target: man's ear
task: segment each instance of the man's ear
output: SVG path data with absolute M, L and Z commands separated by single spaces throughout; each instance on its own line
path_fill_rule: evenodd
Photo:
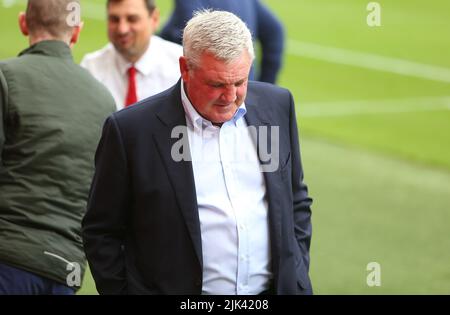
M 29 34 L 28 25 L 27 27 L 25 12 L 20 12 L 18 17 L 18 21 L 20 30 L 24 36 L 28 36 Z
M 78 26 L 74 26 L 73 29 L 72 34 L 70 40 L 70 46 L 71 48 L 78 42 L 81 31 L 84 25 L 84 22 L 82 21 L 81 20 Z
M 188 74 L 189 70 L 188 63 L 186 57 L 182 56 L 179 59 L 179 63 L 181 76 L 184 82 L 186 82 L 189 80 L 189 76 Z
M 160 21 L 160 12 L 158 8 L 155 8 L 152 13 L 151 16 L 152 24 L 154 32 L 155 31 L 158 29 Z

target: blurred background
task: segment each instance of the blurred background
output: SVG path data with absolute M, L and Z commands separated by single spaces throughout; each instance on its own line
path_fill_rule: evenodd
M 313 198 L 313 237 L 311 251 L 311 276 L 315 294 L 450 294 L 450 2 L 446 0 L 412 0 L 378 1 L 381 7 L 381 26 L 369 27 L 366 20 L 369 13 L 366 0 L 263 0 L 284 23 L 287 33 L 287 43 L 283 69 L 278 84 L 291 90 L 295 97 L 306 183 Z M 79 62 L 84 54 L 102 48 L 107 42 L 104 0 L 82 0 L 82 15 L 85 23 L 79 44 L 74 49 L 75 60 Z M 26 0 L 0 0 L 0 60 L 13 57 L 28 46 L 17 25 L 17 14 L 25 8 Z M 380 264 L 380 286 L 369 286 L 366 279 L 372 275 L 367 267 L 372 261 Z M 80 294 L 97 294 L 89 272 L 85 278 Z M 164 20 L 170 15 L 172 0 L 156 0 Z

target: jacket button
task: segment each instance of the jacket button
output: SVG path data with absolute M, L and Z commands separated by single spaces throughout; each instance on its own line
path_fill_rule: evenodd
M 197 286 L 201 286 L 202 285 L 202 281 L 200 279 L 196 279 L 195 281 L 195 285 Z

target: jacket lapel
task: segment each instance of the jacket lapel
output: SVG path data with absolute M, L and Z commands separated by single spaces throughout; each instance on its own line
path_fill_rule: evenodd
M 193 173 L 192 163 L 190 159 L 187 160 L 175 161 L 172 156 L 172 148 L 180 143 L 181 139 L 183 142 L 183 149 L 185 154 L 190 158 L 189 142 L 187 136 L 186 122 L 184 110 L 181 101 L 180 80 L 171 90 L 167 104 L 161 108 L 157 115 L 161 122 L 161 126 L 158 133 L 153 135 L 159 152 L 164 162 L 167 173 L 174 190 L 178 205 L 184 218 L 199 262 L 201 267 L 203 267 L 202 258 L 201 235 L 197 201 L 196 196 L 195 183 Z M 179 138 L 172 138 L 172 131 L 177 127 L 185 130 L 185 134 Z
M 281 215 L 279 197 L 282 193 L 280 185 L 280 175 L 278 171 L 273 172 L 265 172 L 263 173 L 265 181 L 268 203 L 269 221 L 271 244 L 272 261 L 273 267 L 274 277 L 276 280 L 279 267 L 281 240 Z M 254 139 L 258 152 L 258 156 L 261 164 L 263 164 L 260 156 L 259 149 L 261 141 L 268 141 L 267 148 L 270 148 L 270 139 L 260 139 L 260 127 L 264 127 L 270 129 L 271 126 L 269 122 L 270 112 L 263 110 L 257 110 L 258 103 L 261 108 L 264 101 L 259 98 L 249 85 L 248 95 L 245 102 L 247 110 L 246 119 L 248 126 L 252 126 L 256 127 L 257 133 L 257 139 Z

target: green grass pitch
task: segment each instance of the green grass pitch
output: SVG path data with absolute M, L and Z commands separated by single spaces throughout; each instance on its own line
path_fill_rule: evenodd
M 414 0 L 378 1 L 381 7 L 381 26 L 369 27 L 366 21 L 368 14 L 366 0 L 282 0 L 265 0 L 285 25 L 288 39 L 283 68 L 279 83 L 293 92 L 296 102 L 305 178 L 315 202 L 313 206 L 313 237 L 311 251 L 311 276 L 316 294 L 450 294 L 450 15 L 450 2 L 443 0 Z M 104 14 L 104 1 L 83 0 L 85 26 L 79 43 L 74 50 L 75 61 L 79 62 L 84 54 L 102 47 L 107 41 Z M 0 24 L 1 34 L 0 59 L 11 58 L 28 45 L 17 28 L 17 14 L 24 6 L 24 1 L 0 0 Z M 378 262 L 381 268 L 381 286 L 369 287 L 366 281 L 369 272 L 366 268 L 370 262 Z M 89 272 L 79 294 L 96 294 L 95 286 Z M 158 1 L 164 19 L 170 14 L 171 0 Z

